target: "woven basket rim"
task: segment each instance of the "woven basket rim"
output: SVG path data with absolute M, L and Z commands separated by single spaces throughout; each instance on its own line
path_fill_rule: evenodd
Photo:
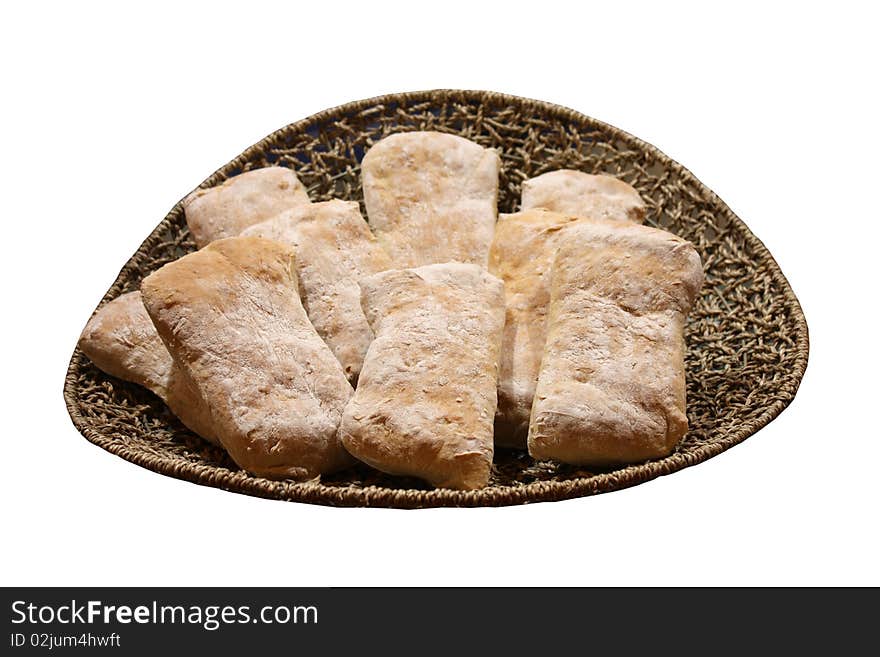
M 595 125 L 628 145 L 651 154 L 655 159 L 702 189 L 708 199 L 719 208 L 761 260 L 768 262 L 767 272 L 779 286 L 794 324 L 795 360 L 787 382 L 778 389 L 779 397 L 756 418 L 739 426 L 719 439 L 685 453 L 677 452 L 663 459 L 624 467 L 610 472 L 560 481 L 538 481 L 517 486 L 493 487 L 476 491 L 396 489 L 374 486 L 358 488 L 337 488 L 310 482 L 272 481 L 220 467 L 158 457 L 129 447 L 94 429 L 78 408 L 75 368 L 84 356 L 77 347 L 71 357 L 62 393 L 73 424 L 88 441 L 130 462 L 150 470 L 194 483 L 265 498 L 344 507 L 410 508 L 503 506 L 568 499 L 628 488 L 702 462 L 742 442 L 774 420 L 794 399 L 807 367 L 809 352 L 809 331 L 802 308 L 789 283 L 772 254 L 723 200 L 687 169 L 654 146 L 625 131 L 561 105 L 492 91 L 441 89 L 387 94 L 350 102 L 326 109 L 276 130 L 246 149 L 203 181 L 198 187 L 213 186 L 279 138 L 327 120 L 375 106 L 398 102 L 456 99 L 484 102 L 504 102 L 552 113 L 565 119 Z M 122 268 L 98 307 L 119 295 L 130 271 L 145 257 L 157 242 L 159 229 L 170 220 L 182 202 L 181 198 Z

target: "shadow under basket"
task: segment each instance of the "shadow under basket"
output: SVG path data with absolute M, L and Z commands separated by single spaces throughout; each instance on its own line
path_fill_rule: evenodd
M 522 181 L 561 167 L 613 175 L 635 186 L 648 205 L 647 224 L 671 231 L 695 244 L 705 268 L 705 284 L 686 325 L 687 413 L 691 430 L 668 458 L 613 469 L 595 470 L 535 461 L 523 452 L 497 450 L 489 486 L 479 491 L 435 490 L 416 480 L 388 476 L 361 466 L 312 482 L 272 481 L 240 471 L 223 452 L 186 430 L 151 392 L 101 373 L 77 348 L 72 357 L 63 392 L 73 423 L 89 441 L 129 461 L 159 473 L 201 484 L 261 497 L 327 505 L 413 508 L 445 506 L 498 506 L 567 499 L 626 488 L 701 462 L 743 441 L 774 419 L 793 400 L 808 362 L 808 330 L 800 305 L 773 257 L 737 216 L 691 173 L 652 146 L 616 128 L 557 105 L 490 92 L 439 90 L 389 95 L 355 102 L 325 111 L 274 132 L 214 173 L 200 187 L 209 187 L 243 171 L 273 165 L 293 168 L 315 202 L 336 198 L 363 202 L 359 161 L 377 140 L 395 132 L 427 129 L 458 134 L 501 153 L 499 212 L 517 211 Z M 157 268 L 195 249 L 178 202 L 126 264 L 101 303 L 138 288 L 142 279 Z

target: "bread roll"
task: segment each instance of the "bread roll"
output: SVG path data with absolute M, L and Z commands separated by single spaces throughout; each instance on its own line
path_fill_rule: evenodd
M 309 197 L 304 187 L 292 170 L 284 167 L 273 166 L 249 171 L 229 178 L 218 186 L 194 191 L 183 200 L 183 204 L 186 220 L 196 245 L 200 248 L 215 240 L 238 235 L 246 228 L 293 207 L 309 203 Z
M 646 207 L 638 192 L 630 185 L 616 178 L 606 175 L 594 175 L 572 170 L 564 169 L 549 172 L 525 181 L 522 186 L 522 209 L 526 210 L 539 207 L 566 214 L 596 219 L 612 219 L 642 223 L 645 217 Z
M 336 437 L 339 420 L 352 391 L 338 361 L 310 324 L 298 297 L 290 247 L 254 236 L 221 239 L 156 271 L 145 279 L 141 287 L 145 305 L 165 345 L 211 410 L 219 441 L 238 465 L 254 474 L 274 478 L 306 478 L 340 469 L 352 462 Z
M 536 459 L 551 459 L 576 465 L 600 466 L 641 461 L 668 455 L 687 430 L 683 324 L 701 286 L 703 275 L 699 256 L 691 244 L 665 231 L 617 221 L 582 221 L 568 229 L 558 249 L 553 267 L 547 338 L 533 405 L 528 440 L 529 453 Z
M 363 307 L 376 336 L 367 353 L 357 390 L 346 408 L 339 432 L 343 443 L 352 455 L 386 473 L 419 477 L 438 487 L 475 490 L 488 484 L 493 454 L 492 426 L 496 407 L 497 370 L 504 316 L 503 283 L 476 265 L 446 263 L 411 269 L 385 271 L 361 281 Z
M 219 444 L 207 407 L 173 361 L 144 307 L 139 290 L 123 294 L 99 308 L 87 324 L 79 340 L 79 347 L 99 369 L 110 375 L 145 387 L 163 400 L 186 427 L 210 442 Z
M 364 198 L 371 227 L 398 267 L 403 268 L 455 261 L 486 266 L 497 214 L 499 158 L 495 152 L 461 137 L 435 132 L 409 132 L 395 134 L 380 140 L 367 153 L 362 162 Z

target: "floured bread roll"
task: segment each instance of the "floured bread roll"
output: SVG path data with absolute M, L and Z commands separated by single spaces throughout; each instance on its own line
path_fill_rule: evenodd
M 367 153 L 362 162 L 364 198 L 371 227 L 398 267 L 402 268 L 455 261 L 485 266 L 497 216 L 499 157 L 495 152 L 461 137 L 435 132 L 410 132 L 391 135 L 377 142 Z
M 338 361 L 310 324 L 298 297 L 290 247 L 252 236 L 222 239 L 159 269 L 144 280 L 141 289 L 145 305 L 165 345 L 209 406 L 220 442 L 239 466 L 257 475 L 276 478 L 306 478 L 338 469 L 352 462 L 336 437 L 339 420 L 352 391 Z
M 540 207 L 557 212 L 590 218 L 623 220 L 642 223 L 645 217 L 646 207 L 638 192 L 630 185 L 611 176 L 586 174 L 578 171 L 564 169 L 545 173 L 522 183 L 522 210 Z
M 357 390 L 346 408 L 339 432 L 343 444 L 353 456 L 389 474 L 418 476 L 438 487 L 473 489 L 487 485 L 493 456 L 492 430 L 496 404 L 496 379 L 504 316 L 503 284 L 477 265 L 446 263 L 411 269 L 385 271 L 361 281 L 363 307 L 376 336 L 367 353 Z
M 665 231 L 616 221 L 584 221 L 570 228 L 559 246 L 553 268 L 547 339 L 535 396 L 528 439 L 529 454 L 538 459 L 552 459 L 572 464 L 595 466 L 641 461 L 669 454 L 687 430 L 683 324 L 702 284 L 703 274 L 699 256 L 691 244 Z
M 296 206 L 309 203 L 309 198 L 304 187 L 292 170 L 284 167 L 274 166 L 253 170 L 231 177 L 216 187 L 196 190 L 184 199 L 183 203 L 186 220 L 196 245 L 200 248 L 215 240 L 238 235 L 249 226 L 267 219 L 283 211 Z
M 499 446 L 526 449 L 529 421 L 546 335 L 546 316 L 550 295 L 550 272 L 563 229 L 578 221 L 577 217 L 553 212 L 539 208 L 512 214 L 500 215 L 490 252 L 489 271 L 503 281 L 505 286 L 506 316 L 498 382 L 498 406 L 495 425 L 495 444 Z
M 79 347 L 99 369 L 112 376 L 143 386 L 161 398 L 186 427 L 212 443 L 219 444 L 207 407 L 176 365 L 161 340 L 143 304 L 140 292 L 136 291 L 123 294 L 101 307 L 88 322 L 79 340 Z
M 242 234 L 271 239 L 294 246 L 296 271 L 303 305 L 313 325 L 341 363 L 351 383 L 357 380 L 365 353 L 374 336 L 361 309 L 358 279 L 392 268 L 390 258 L 372 234 L 362 216 L 356 202 L 331 201 L 299 206 L 245 230 Z

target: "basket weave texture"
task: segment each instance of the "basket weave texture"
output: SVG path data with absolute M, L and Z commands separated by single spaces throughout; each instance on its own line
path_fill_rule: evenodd
M 663 228 L 690 240 L 701 254 L 706 282 L 687 323 L 687 412 L 691 429 L 674 453 L 667 458 L 615 469 L 596 470 L 536 461 L 523 452 L 497 450 L 489 487 L 476 491 L 434 490 L 417 480 L 391 477 L 362 466 L 313 482 L 272 481 L 241 472 L 222 451 L 187 431 L 151 392 L 101 373 L 78 349 L 73 353 L 63 393 L 74 424 L 89 441 L 129 461 L 159 473 L 231 491 L 268 498 L 338 506 L 372 506 L 410 508 L 442 506 L 495 506 L 567 499 L 629 487 L 704 461 L 743 441 L 775 418 L 793 400 L 806 367 L 809 347 L 807 325 L 797 299 L 770 253 L 738 217 L 691 173 L 648 144 L 616 128 L 563 107 L 538 101 L 483 91 L 438 90 L 390 95 L 359 101 L 324 111 L 274 132 L 210 176 L 200 187 L 209 187 L 246 170 L 275 164 L 293 168 L 315 201 L 339 198 L 363 202 L 359 162 L 372 144 L 391 133 L 412 130 L 434 130 L 459 134 L 501 154 L 499 212 L 517 211 L 522 181 L 560 167 L 614 175 L 635 186 L 648 205 L 647 224 Z M 187 230 L 181 204 L 177 203 L 122 269 L 101 303 L 138 288 L 144 276 L 195 248 Z

